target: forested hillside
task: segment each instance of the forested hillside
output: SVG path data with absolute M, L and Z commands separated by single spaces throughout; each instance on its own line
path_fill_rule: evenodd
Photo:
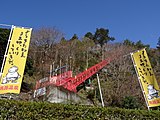
M 97 28 L 94 33 L 89 32 L 85 34 L 81 39 L 75 33 L 71 39 L 65 39 L 64 34 L 56 28 L 46 28 L 48 27 L 35 30 L 33 30 L 29 51 L 25 72 L 24 81 L 30 84 L 34 87 L 36 81 L 44 77 L 49 76 L 50 65 L 53 65 L 55 70 L 60 67 L 65 66 L 65 68 L 61 71 L 54 71 L 53 75 L 54 74 L 58 74 L 66 70 L 72 70 L 74 75 L 75 75 L 81 72 L 107 58 L 115 58 L 112 62 L 99 72 L 100 79 L 102 90 L 103 97 L 105 106 L 113 106 L 125 108 L 138 108 L 145 109 L 146 107 L 145 103 L 140 86 L 138 82 L 137 77 L 130 55 L 130 53 L 143 48 L 146 48 L 148 55 L 156 77 L 159 84 L 160 76 L 160 49 L 158 45 L 157 48 L 150 48 L 150 46 L 143 43 L 139 40 L 136 42 L 132 42 L 132 40 L 127 39 L 120 43 L 116 41 L 115 37 L 109 34 L 109 30 L 104 28 Z M 100 94 L 99 96 L 97 81 L 96 76 L 94 76 L 82 84 L 79 88 L 78 94 L 91 100 L 95 106 L 98 106 L 100 101 Z M 4 29 L 0 29 L 0 65 L 1 65 L 7 42 L 10 30 Z M 86 86 L 92 86 L 93 89 L 86 89 Z

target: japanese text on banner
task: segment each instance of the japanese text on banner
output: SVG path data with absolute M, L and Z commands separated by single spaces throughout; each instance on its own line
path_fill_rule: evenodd
M 28 51 L 30 40 L 31 33 L 32 29 L 22 28 L 16 27 L 14 26 L 12 34 L 11 39 L 9 46 L 6 60 L 4 66 L 3 72 L 1 78 L 0 90 L 0 94 L 9 93 L 18 93 L 20 92 L 21 84 L 24 72 L 26 62 Z
M 136 70 L 141 84 L 145 94 L 146 99 L 148 103 L 149 107 L 153 107 L 158 106 L 160 105 L 160 96 L 159 87 L 154 74 L 149 60 L 148 57 L 147 53 L 145 49 L 143 49 L 139 51 L 132 54 L 133 61 L 135 65 Z

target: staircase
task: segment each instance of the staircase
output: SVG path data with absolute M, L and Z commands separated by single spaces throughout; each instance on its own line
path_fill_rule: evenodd
M 105 60 L 104 60 L 101 62 L 97 64 L 82 72 L 74 77 L 72 77 L 61 80 L 61 82 L 56 82 L 55 85 L 57 86 L 61 86 L 65 88 L 70 91 L 76 92 L 76 90 L 77 86 L 78 86 L 93 75 L 103 68 L 105 66 L 111 62 L 109 61 L 111 60 L 107 59 Z
M 51 78 L 49 77 L 44 78 L 36 82 L 36 86 L 35 88 L 36 90 L 40 88 L 49 86 L 51 85 L 60 86 L 70 91 L 77 92 L 76 88 L 82 83 L 85 81 L 100 70 L 105 66 L 110 63 L 111 60 L 109 59 L 105 59 L 107 60 L 104 60 L 97 64 L 84 71 L 80 73 L 74 77 L 72 77 L 72 71 L 68 71 L 57 76 L 52 76 Z

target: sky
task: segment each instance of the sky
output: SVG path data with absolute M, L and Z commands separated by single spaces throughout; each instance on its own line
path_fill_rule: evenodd
M 160 36 L 160 0 L 25 0 L 27 1 L 19 0 L 2 0 L 0 3 L 0 24 L 6 24 L 18 26 L 30 27 L 36 30 L 42 27 L 55 27 L 64 33 L 66 39 L 70 39 L 75 33 L 81 39 L 87 32 L 95 33 L 96 28 L 104 28 L 110 30 L 109 36 L 115 37 L 115 42 L 121 42 L 126 39 L 136 42 L 140 40 L 145 44 L 149 44 L 152 48 L 156 48 L 157 43 Z

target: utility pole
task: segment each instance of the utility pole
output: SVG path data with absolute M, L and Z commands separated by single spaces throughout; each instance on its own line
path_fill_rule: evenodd
M 99 78 L 99 76 L 97 72 L 97 77 L 99 90 L 101 99 L 102 105 L 102 107 L 104 107 L 104 103 L 102 95 L 100 83 Z

